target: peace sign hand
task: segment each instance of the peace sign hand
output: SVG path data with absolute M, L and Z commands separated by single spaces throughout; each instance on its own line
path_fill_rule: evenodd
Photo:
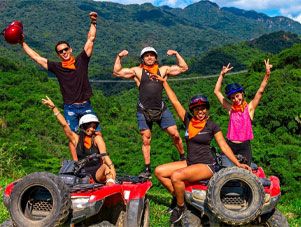
M 270 74 L 272 66 L 272 65 L 269 64 L 269 59 L 265 60 L 264 60 L 266 68 L 266 74 Z
M 228 63 L 227 67 L 225 66 L 223 66 L 220 74 L 224 75 L 233 69 L 233 67 L 229 68 L 231 63 Z

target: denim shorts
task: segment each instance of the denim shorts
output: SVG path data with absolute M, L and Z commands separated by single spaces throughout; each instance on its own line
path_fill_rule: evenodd
M 162 112 L 162 116 L 161 120 L 156 122 L 160 127 L 161 129 L 165 129 L 171 126 L 177 125 L 169 110 L 166 108 L 167 109 Z M 137 118 L 138 126 L 139 130 L 143 130 L 150 129 L 151 131 L 153 123 L 154 122 L 147 122 L 145 118 L 144 114 L 138 111 L 137 112 Z
M 79 119 L 84 115 L 88 114 L 92 114 L 96 115 L 93 110 L 91 106 L 90 102 L 84 102 L 86 103 L 76 104 L 64 105 L 64 115 L 67 122 L 69 126 L 73 132 L 78 133 L 79 131 Z M 96 130 L 96 131 L 100 131 L 100 127 L 99 124 Z

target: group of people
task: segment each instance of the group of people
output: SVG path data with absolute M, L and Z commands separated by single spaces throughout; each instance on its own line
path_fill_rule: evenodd
M 158 66 L 158 52 L 152 47 L 145 47 L 140 53 L 141 63 L 138 67 L 122 68 L 122 58 L 128 55 L 128 51 L 124 50 L 119 53 L 116 58 L 113 71 L 114 76 L 121 78 L 134 80 L 139 90 L 139 101 L 137 105 L 137 117 L 138 127 L 143 141 L 142 148 L 145 164 L 145 170 L 138 176 L 149 179 L 152 175 L 150 157 L 150 146 L 153 123 L 157 123 L 161 129 L 169 134 L 180 156 L 180 161 L 164 164 L 156 167 L 154 174 L 173 197 L 172 203 L 167 212 L 171 213 L 170 222 L 175 223 L 182 218 L 185 207 L 184 201 L 185 181 L 192 182 L 211 178 L 215 171 L 215 160 L 210 150 L 210 145 L 213 138 L 215 139 L 223 153 L 237 166 L 249 170 L 252 157 L 250 141 L 253 137 L 252 124 L 254 113 L 268 82 L 272 65 L 269 64 L 269 60 L 265 60 L 266 74 L 253 100 L 248 104 L 245 99 L 244 88 L 237 83 L 233 83 L 226 86 L 225 91 L 226 97 L 222 94 L 221 89 L 224 76 L 231 70 L 230 63 L 222 68 L 214 92 L 218 100 L 230 115 L 227 137 L 226 141 L 218 124 L 210 119 L 209 113 L 210 103 L 206 96 L 197 94 L 191 97 L 188 108 L 189 112 L 184 108 L 167 82 L 168 78 L 176 76 L 188 70 L 188 65 L 176 50 L 167 50 L 167 56 L 175 56 L 177 60 L 177 65 L 167 66 Z M 23 34 L 19 43 L 27 54 L 30 57 L 45 69 L 55 74 L 59 83 L 64 103 L 64 117 L 49 97 L 42 99 L 42 103 L 51 108 L 54 114 L 63 128 L 66 136 L 69 140 L 69 147 L 73 160 L 80 160 L 94 153 L 106 153 L 106 147 L 100 130 L 99 121 L 90 104 L 90 99 L 93 95 L 88 76 L 88 64 L 93 51 L 94 42 L 96 35 L 97 13 L 90 12 L 91 23 L 86 42 L 82 51 L 75 59 L 72 55 L 72 48 L 66 41 L 60 41 L 54 48 L 61 62 L 54 62 L 42 57 L 25 43 Z M 104 156 L 98 160 L 95 160 L 85 167 L 84 171 L 90 174 L 96 182 L 105 182 L 108 186 L 115 183 L 116 172 L 112 161 L 109 156 Z M 177 114 L 185 126 L 185 140 L 187 147 L 187 159 L 184 154 L 183 143 L 178 131 L 175 120 L 162 99 L 163 88 Z M 249 164 L 242 164 L 236 159 L 235 154 L 241 154 L 247 158 Z

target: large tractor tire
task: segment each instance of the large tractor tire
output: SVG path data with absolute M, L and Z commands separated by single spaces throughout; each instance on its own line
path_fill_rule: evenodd
M 262 222 L 263 226 L 274 227 L 289 227 L 289 225 L 285 216 L 277 209 L 276 209 L 270 214 L 264 215 L 262 218 Z
M 10 211 L 11 217 L 15 225 L 25 227 L 46 227 L 61 226 L 67 219 L 69 215 L 71 205 L 71 201 L 68 187 L 60 178 L 53 174 L 44 172 L 36 172 L 24 177 L 14 188 L 11 194 Z
M 146 195 L 143 198 L 139 199 L 135 199 L 130 201 L 127 206 L 127 215 L 125 223 L 125 226 L 130 227 L 149 227 L 150 223 L 150 209 L 149 200 Z
M 264 189 L 257 177 L 249 171 L 238 167 L 232 167 L 230 168 L 225 168 L 213 175 L 208 184 L 207 189 L 207 195 L 208 205 L 213 214 L 222 222 L 232 225 L 241 225 L 246 224 L 254 220 L 261 212 L 265 196 Z

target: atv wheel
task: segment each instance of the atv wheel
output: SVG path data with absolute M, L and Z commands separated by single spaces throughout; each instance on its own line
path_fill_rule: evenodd
M 201 215 L 201 212 L 198 211 L 194 208 L 190 206 L 187 206 L 187 208 L 185 212 L 184 213 L 184 217 L 182 219 L 182 226 L 185 227 L 194 227 L 196 226 L 201 227 L 203 226 L 201 222 L 201 220 L 199 216 Z
M 127 216 L 125 226 L 132 227 L 148 227 L 149 225 L 150 211 L 149 200 L 145 195 L 143 198 L 139 199 L 134 199 L 129 202 L 127 206 Z
M 97 224 L 89 225 L 89 227 L 116 227 L 108 221 L 102 221 L 102 222 Z
M 210 209 L 220 221 L 232 225 L 241 225 L 249 223 L 257 217 L 261 212 L 262 206 L 264 202 L 264 189 L 257 177 L 247 170 L 237 167 L 233 167 L 229 168 L 225 168 L 213 175 L 208 184 L 207 189 L 207 195 L 208 205 Z
M 2 202 L 3 200 L 3 203 L 7 209 L 8 210 L 9 210 L 10 202 L 10 198 L 6 196 L 3 195 L 2 200 L 3 198 Z
M 150 208 L 149 199 L 146 197 L 144 200 L 144 207 L 141 218 L 140 217 L 141 222 L 140 220 L 140 225 L 137 225 L 143 227 L 147 227 L 149 226 L 150 214 Z
M 14 227 L 14 225 L 11 219 L 9 217 L 6 221 L 1 224 L 1 227 Z
M 35 226 L 35 227 L 54 226 L 59 226 L 63 224 L 68 217 L 71 205 L 69 190 L 65 183 L 60 178 L 53 174 L 44 172 L 36 172 L 24 177 L 14 188 L 11 194 L 10 212 L 13 222 L 18 226 L 30 227 Z
M 289 227 L 289 225 L 285 216 L 277 209 L 275 209 L 271 214 L 267 214 L 262 216 L 262 222 L 263 226 L 274 227 Z

